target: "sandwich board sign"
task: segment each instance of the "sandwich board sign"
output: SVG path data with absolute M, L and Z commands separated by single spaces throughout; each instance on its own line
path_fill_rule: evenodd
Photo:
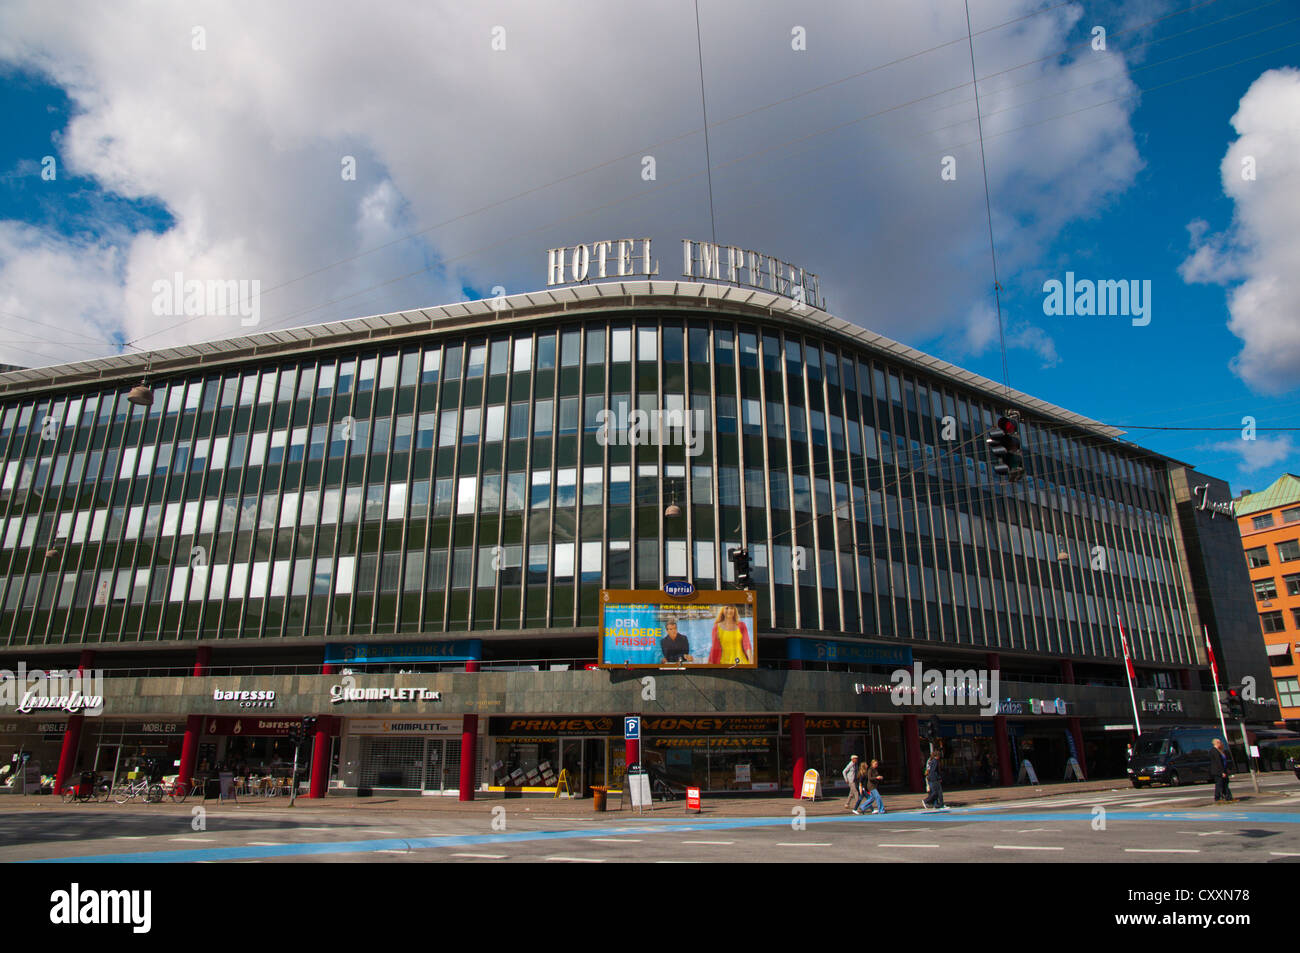
M 806 799 L 817 800 L 821 798 L 822 794 L 819 772 L 815 769 L 810 768 L 805 773 L 803 780 L 800 800 Z

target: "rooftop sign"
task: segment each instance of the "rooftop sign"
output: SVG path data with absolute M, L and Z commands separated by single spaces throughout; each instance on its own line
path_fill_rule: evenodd
M 797 308 L 806 306 L 825 310 L 825 300 L 820 296 L 818 275 L 770 256 L 736 246 L 683 239 L 682 244 L 683 278 L 718 281 L 774 293 L 794 300 Z M 547 253 L 547 287 L 617 278 L 651 278 L 659 275 L 659 263 L 653 258 L 650 238 L 624 238 L 550 249 Z

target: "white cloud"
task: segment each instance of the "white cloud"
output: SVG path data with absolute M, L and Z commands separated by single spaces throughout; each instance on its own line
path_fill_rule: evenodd
M 676 273 L 673 241 L 710 235 L 694 27 L 680 12 L 614 4 L 395 4 L 364 8 L 338 0 L 316 3 L 70 4 L 55 18 L 43 0 L 13 0 L 0 8 L 0 65 L 41 72 L 68 92 L 75 114 L 61 134 L 61 166 L 123 196 L 156 201 L 175 219 L 167 231 L 120 236 L 99 252 L 115 259 L 51 299 L 61 260 L 39 251 L 76 245 L 63 234 L 2 249 L 6 299 L 54 326 L 93 313 L 101 338 L 117 333 L 151 347 L 243 333 L 236 319 L 181 323 L 151 314 L 152 283 L 181 271 L 187 279 L 260 279 L 264 330 L 459 300 L 462 286 L 529 291 L 544 285 L 544 248 L 597 238 L 653 235 L 664 274 Z M 718 239 L 759 249 L 819 272 L 833 313 L 913 344 L 964 328 L 967 309 L 990 285 L 982 176 L 969 86 L 893 112 L 889 107 L 969 82 L 970 62 L 964 35 L 964 7 L 954 0 L 924 6 L 839 3 L 799 12 L 809 51 L 790 50 L 788 14 L 775 4 L 730 0 L 701 7 L 709 117 L 715 123 L 917 50 L 941 49 L 716 127 L 710 133 Z M 1131 99 L 1053 118 L 1134 91 L 1121 53 L 1059 52 L 1088 36 L 1077 5 L 1043 8 L 1034 0 L 995 0 L 974 9 L 976 31 L 1026 17 L 974 40 L 981 76 L 1043 60 L 980 84 L 990 184 L 1004 275 L 1014 275 L 1071 221 L 1095 215 L 1131 184 L 1140 164 L 1129 122 Z M 1011 337 L 1050 363 L 1055 349 L 1042 333 L 1022 328 Z M 882 114 L 793 145 L 778 145 L 874 112 Z M 940 158 L 950 153 L 959 161 L 956 182 L 940 180 Z M 640 156 L 656 156 L 658 181 L 642 181 Z M 356 157 L 357 181 L 341 178 L 341 159 Z M 506 51 L 490 48 L 495 25 L 506 28 Z M 190 45 L 194 25 L 206 29 L 206 51 Z
M 1248 474 L 1272 467 L 1285 460 L 1298 449 L 1290 436 L 1283 435 L 1276 437 L 1260 437 L 1251 440 L 1239 439 L 1217 442 L 1205 445 L 1199 448 L 1206 451 L 1221 453 L 1238 458 L 1238 468 L 1241 473 Z
M 1233 225 L 1223 234 L 1206 236 L 1203 221 L 1190 225 L 1193 252 L 1179 268 L 1184 281 L 1226 284 L 1241 281 L 1228 292 L 1229 328 L 1244 344 L 1231 363 L 1233 371 L 1254 390 L 1278 395 L 1300 387 L 1300 320 L 1296 315 L 1296 301 L 1300 299 L 1300 159 L 1300 70 L 1288 68 L 1266 71 L 1247 89 L 1231 122 L 1239 137 L 1229 148 L 1219 168 L 1225 191 L 1235 204 Z
M 981 303 L 971 308 L 961 328 L 945 337 L 943 346 L 961 356 L 979 356 L 999 346 L 997 315 L 994 308 Z M 1040 328 L 1025 322 L 1018 322 L 1006 329 L 1005 336 L 1008 350 L 1026 350 L 1035 354 L 1042 361 L 1041 368 L 1052 368 L 1061 362 L 1053 339 Z

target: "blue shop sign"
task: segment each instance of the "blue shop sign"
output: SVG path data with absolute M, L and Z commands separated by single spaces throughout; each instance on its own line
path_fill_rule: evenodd
M 329 644 L 325 645 L 325 662 L 336 664 L 367 664 L 397 662 L 437 662 L 472 661 L 481 659 L 481 639 L 469 639 L 438 642 L 419 642 L 390 644 L 352 643 Z
M 787 657 L 792 660 L 854 663 L 910 667 L 913 663 L 913 655 L 909 646 L 889 646 L 854 642 L 795 639 L 787 639 Z

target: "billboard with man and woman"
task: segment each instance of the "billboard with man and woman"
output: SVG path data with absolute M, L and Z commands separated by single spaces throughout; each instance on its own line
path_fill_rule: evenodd
M 642 666 L 752 668 L 757 666 L 754 618 L 754 593 L 747 591 L 693 591 L 682 597 L 655 590 L 601 590 L 600 664 L 605 667 Z

